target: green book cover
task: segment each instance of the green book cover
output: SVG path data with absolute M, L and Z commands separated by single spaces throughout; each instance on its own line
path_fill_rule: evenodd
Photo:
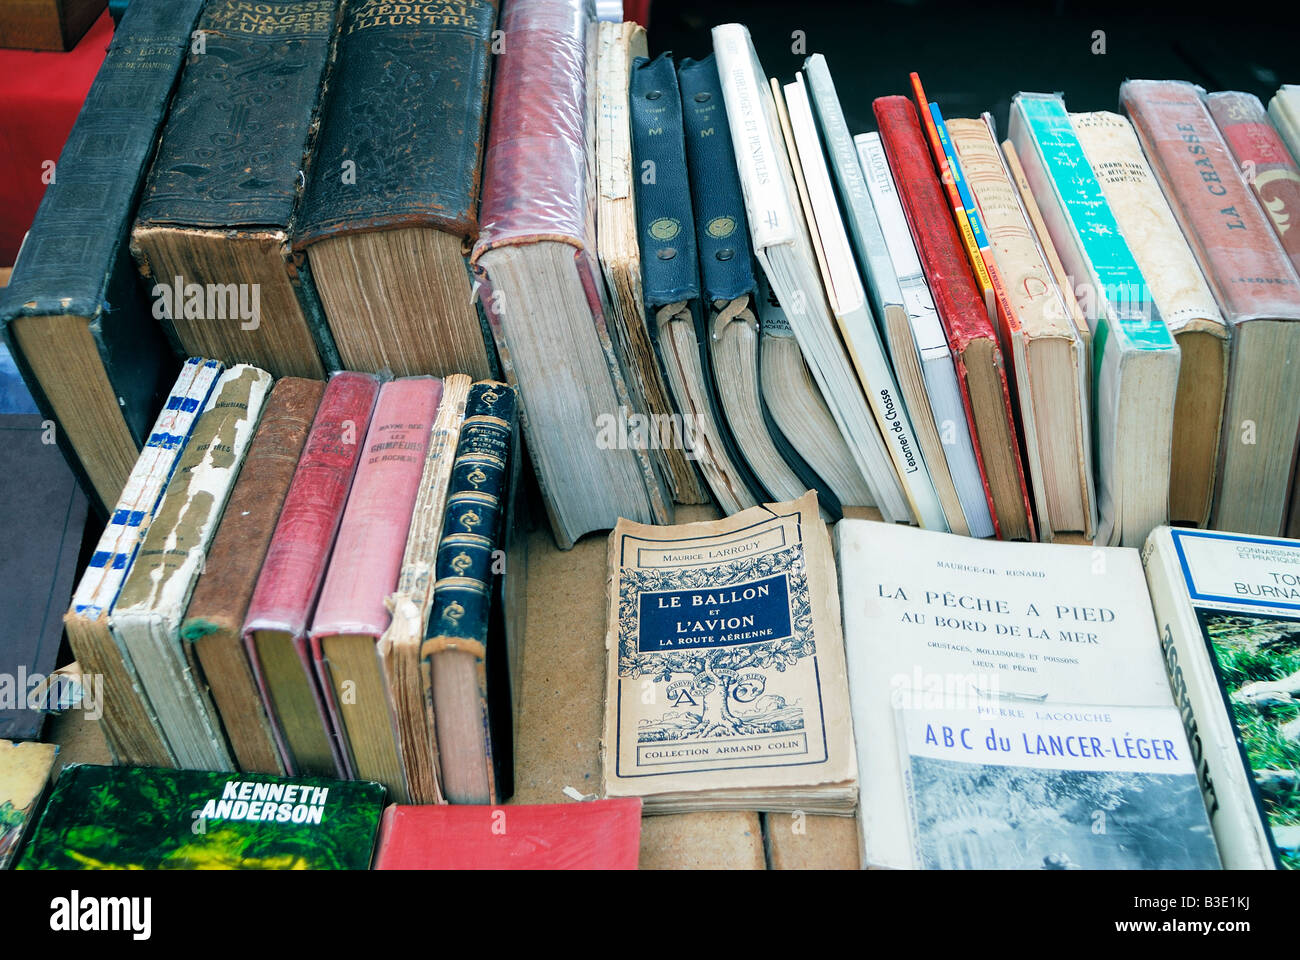
M 64 769 L 18 865 L 18 869 L 368 869 L 385 800 L 384 786 L 371 782 L 344 782 L 314 777 L 282 778 L 246 773 L 221 773 L 136 767 L 73 765 Z

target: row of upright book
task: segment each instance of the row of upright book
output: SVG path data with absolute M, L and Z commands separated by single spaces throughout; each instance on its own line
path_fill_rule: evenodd
M 512 793 L 512 682 L 522 635 L 506 610 L 508 495 L 515 483 L 516 401 L 511 386 L 462 376 L 389 378 L 339 371 L 327 381 L 274 377 L 257 367 L 188 359 L 73 596 L 64 624 L 82 675 L 103 681 L 101 725 L 115 760 L 124 764 L 374 780 L 400 803 L 491 803 Z M 512 587 L 523 577 L 523 558 L 516 553 L 509 566 Z

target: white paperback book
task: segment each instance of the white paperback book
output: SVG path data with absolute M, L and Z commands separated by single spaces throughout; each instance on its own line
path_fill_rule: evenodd
M 1217 868 L 1219 863 L 1193 759 L 1168 682 L 1137 549 L 978 540 L 862 520 L 844 520 L 835 526 L 844 630 L 861 791 L 859 822 L 863 866 L 897 868 Z
M 779 300 L 815 380 L 885 520 L 909 523 L 913 518 L 890 457 L 838 333 L 822 283 L 807 224 L 801 212 L 793 173 L 778 121 L 774 97 L 765 82 L 746 27 L 737 23 L 713 27 L 712 36 L 755 254 Z
M 1142 555 L 1174 699 L 1180 709 L 1224 866 L 1230 869 L 1300 869 L 1300 541 L 1230 533 L 1161 527 L 1151 533 Z
M 913 513 L 922 527 L 948 533 L 949 528 L 904 403 L 889 364 L 845 228 L 825 157 L 802 73 L 783 89 L 795 148 L 792 163 L 803 178 L 810 207 L 808 221 L 830 306 L 885 444 Z
M 932 416 L 971 536 L 979 538 L 993 537 L 995 531 L 948 341 L 939 319 L 878 133 L 872 132 L 854 137 L 870 196 L 909 319 L 915 358 L 896 354 L 895 364 L 918 363 L 928 397 L 930 411 L 913 410 L 913 417 Z

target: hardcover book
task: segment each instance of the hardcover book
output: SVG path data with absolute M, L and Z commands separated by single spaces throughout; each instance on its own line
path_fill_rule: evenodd
M 1300 546 L 1299 541 L 1161 527 L 1152 533 L 1142 554 L 1169 680 L 1191 745 L 1202 792 L 1225 867 L 1232 869 L 1300 868 L 1300 670 Z
M 610 296 L 611 310 L 607 317 L 611 341 L 627 375 L 628 392 L 634 408 L 653 418 L 674 416 L 673 402 L 663 376 L 647 322 L 643 295 L 641 250 L 638 234 L 634 182 L 640 171 L 633 166 L 629 88 L 633 59 L 648 56 L 646 30 L 636 23 L 601 21 L 598 25 L 596 63 L 596 210 L 599 259 Z M 653 455 L 676 503 L 705 503 L 710 498 L 698 471 L 683 444 L 652 444 Z
M 1021 439 L 1037 510 L 1038 540 L 1051 541 L 1059 533 L 1075 533 L 1091 540 L 1095 533 L 1096 509 L 1092 468 L 1087 353 L 1046 264 L 991 129 L 991 119 L 955 118 L 945 123 L 956 165 L 970 194 L 988 245 L 983 250 L 997 299 L 1000 341 L 1012 359 L 1012 392 L 1020 417 Z
M 879 98 L 872 103 L 880 134 L 899 194 L 957 369 L 968 426 L 975 442 L 978 460 L 998 536 L 1003 539 L 1027 539 L 1033 536 L 1032 514 L 1025 486 L 1003 356 L 996 332 L 970 270 L 949 204 L 940 185 L 914 105 L 902 96 Z
M 1083 293 L 1081 305 L 1093 333 L 1093 431 L 1100 524 L 1096 542 L 1112 545 L 1139 546 L 1154 526 L 1167 522 L 1174 411 L 1181 352 L 1151 296 L 1151 292 L 1074 131 L 1063 100 L 1055 95 L 1020 93 L 1013 98 L 1008 133 L 1063 262 Z
M 634 168 L 654 170 L 654 177 L 637 182 L 635 190 L 639 242 L 643 251 L 643 295 L 658 357 L 678 411 L 684 419 L 686 445 L 724 515 L 753 506 L 767 494 L 753 476 L 729 432 L 714 386 L 710 327 L 701 304 L 700 271 L 684 139 L 683 106 L 672 56 L 665 53 L 654 59 L 635 58 L 629 88 Z
M 485 381 L 471 386 L 449 483 L 442 534 L 436 555 L 434 597 L 420 654 L 431 730 L 435 730 L 444 792 L 449 803 L 499 803 L 513 793 L 513 701 L 522 652 L 508 643 L 504 630 L 491 629 L 504 613 L 504 598 L 496 587 L 508 570 L 505 550 L 506 514 L 517 464 L 518 401 L 514 390 L 504 383 Z
M 0 610 L 4 610 L 4 629 L 0 636 L 0 677 L 8 678 L 0 695 L 0 739 L 33 740 L 41 736 L 49 698 L 37 693 L 56 665 L 63 634 L 62 616 L 74 589 L 80 547 L 86 524 L 87 499 L 52 439 L 55 426 L 37 413 L 13 412 L 0 400 L 0 528 L 8 531 L 5 548 L 0 555 Z M 30 411 L 31 398 L 23 397 Z
M 713 384 L 727 431 L 734 441 L 737 457 L 744 460 L 765 495 L 762 499 L 792 500 L 811 488 L 817 489 L 821 506 L 834 518 L 841 513 L 838 499 L 795 450 L 766 412 L 761 385 L 758 289 L 741 188 L 730 136 L 726 136 L 727 116 L 715 59 L 712 54 L 699 61 L 684 59 L 678 64 L 686 153 L 706 324 L 701 345 L 708 352 Z M 786 389 L 784 380 L 774 386 Z
M 340 776 L 346 771 L 344 755 L 332 730 L 307 643 L 307 632 L 364 442 L 380 385 L 376 376 L 343 371 L 333 375 L 327 385 L 277 521 L 241 631 L 285 768 L 290 774 Z
M 929 465 L 943 460 L 958 510 L 945 506 L 951 532 L 981 538 L 994 536 L 994 525 L 950 347 L 932 297 L 878 132 L 857 135 L 855 139 L 873 208 L 905 314 L 900 324 L 891 310 L 885 313 L 892 358 L 903 392 L 913 398 L 909 406 Z M 931 473 L 942 501 L 943 470 L 932 466 Z M 882 266 L 872 274 L 882 288 L 889 282 Z
M 479 233 L 478 200 L 493 37 L 497 16 L 497 0 L 470 0 L 454 5 L 427 5 L 407 11 L 381 0 L 354 0 L 343 7 L 335 62 L 330 72 L 303 200 L 293 225 L 293 249 L 305 253 L 345 369 L 406 375 L 465 373 L 487 377 L 492 363 L 473 298 L 463 250 Z M 516 49 L 526 58 L 530 50 L 519 36 Z
M 63 619 L 70 646 L 84 674 L 103 678 L 103 712 L 99 721 L 111 754 L 119 763 L 165 765 L 171 761 L 170 752 L 140 698 L 134 694 L 135 679 L 131 664 L 122 657 L 110 629 L 109 615 L 134 562 L 142 536 L 147 531 L 181 453 L 224 368 L 217 360 L 187 359 L 150 434 L 73 595 L 71 606 Z
M 1072 126 L 1161 315 L 1180 348 L 1181 360 L 1173 417 L 1169 516 L 1172 523 L 1206 526 L 1209 522 L 1227 381 L 1229 351 L 1228 328 L 1127 118 L 1111 113 L 1099 112 L 1070 115 Z
M 836 526 L 838 571 L 845 599 L 844 624 L 860 776 L 865 786 L 858 819 L 864 867 L 1065 869 L 1078 868 L 1219 868 L 1215 842 L 1198 787 L 1195 761 L 1169 689 L 1136 549 L 990 542 L 847 519 Z
M 1211 525 L 1218 529 L 1267 535 L 1280 533 L 1286 520 L 1300 420 L 1300 367 L 1291 360 L 1300 350 L 1300 281 L 1264 213 L 1236 168 L 1236 163 L 1194 85 L 1172 81 L 1126 81 L 1120 88 L 1120 103 L 1135 127 L 1135 131 L 1231 330 L 1231 356 Z
M 230 770 L 233 763 L 218 716 L 205 687 L 191 669 L 179 631 L 184 613 L 259 420 L 273 378 L 263 370 L 242 364 L 229 368 L 218 381 L 175 468 L 150 527 L 141 540 L 132 570 L 125 580 L 109 619 L 122 659 L 130 663 L 137 680 L 135 693 L 154 717 L 175 765 L 184 769 Z
M 16 859 L 24 839 L 33 826 L 40 801 L 45 793 L 52 769 L 59 751 L 59 745 L 33 742 L 17 743 L 0 738 L 0 871 L 8 868 Z M 639 834 L 639 808 L 638 804 L 637 827 Z
M 485 157 L 481 233 L 472 253 L 482 306 L 492 328 L 505 379 L 520 392 L 521 420 L 555 539 L 566 550 L 584 533 L 611 528 L 620 515 L 660 523 L 672 520 L 671 496 L 649 453 L 655 442 L 679 443 L 681 434 L 653 435 L 643 411 L 635 411 L 606 321 L 608 306 L 595 261 L 596 95 L 594 28 L 589 3 L 579 0 L 515 0 L 507 6 L 500 27 L 518 53 L 503 57 L 494 79 L 493 111 Z M 548 184 L 544 198 L 537 195 L 537 184 Z
M 1268 108 L 1268 114 L 1279 134 L 1287 145 L 1292 158 L 1300 165 L 1300 85 L 1284 84 L 1270 100 Z
M 284 377 L 273 387 L 199 578 L 185 612 L 180 634 L 195 675 L 203 677 L 215 702 L 239 770 L 281 775 L 285 770 L 243 644 L 242 629 L 247 609 L 290 483 L 325 388 L 321 381 Z
M 410 377 L 386 382 L 380 389 L 311 627 L 311 647 L 326 704 L 349 767 L 359 778 L 382 782 L 397 801 L 405 802 L 408 795 L 378 643 L 391 618 L 385 602 L 396 587 L 404 549 L 421 480 L 433 421 L 442 395 L 442 380 L 429 377 Z
M 384 791 L 380 784 L 311 778 L 282 779 L 260 775 L 75 764 L 63 769 L 17 869 L 76 870 L 117 869 L 366 870 L 369 866 L 383 809 Z
M 631 798 L 573 803 L 495 807 L 446 805 L 432 806 L 389 806 L 384 812 L 374 870 L 630 870 L 638 866 L 641 829 L 641 801 Z
M 155 297 L 154 312 L 185 354 L 256 364 L 277 376 L 321 377 L 341 365 L 303 256 L 290 251 L 290 229 L 318 122 L 317 107 L 332 50 L 340 0 L 279 0 L 254 6 L 239 0 L 209 0 L 197 26 L 204 43 L 190 50 L 140 204 L 132 234 L 132 250 Z
M 719 521 L 657 528 L 622 520 L 609 539 L 606 708 L 602 755 L 604 795 L 642 797 L 648 813 L 757 809 L 779 812 L 850 814 L 857 801 L 857 780 L 834 569 L 827 529 L 817 514 L 815 493 L 790 503 L 768 504 Z
M 172 3 L 137 3 L 124 17 L 69 136 L 8 283 L 0 293 L 0 324 L 6 343 L 44 417 L 58 421 L 56 438 L 99 514 L 117 502 L 176 370 L 141 288 L 127 242 L 131 221 L 176 77 L 188 47 L 203 0 L 177 0 Z
M 445 803 L 440 784 L 436 736 L 426 706 L 426 693 L 419 655 L 434 598 L 435 565 L 456 448 L 465 416 L 471 381 L 467 375 L 455 374 L 443 379 L 441 399 L 434 419 L 396 586 L 384 605 L 391 613 L 391 621 L 377 644 L 393 712 L 397 745 L 411 804 Z

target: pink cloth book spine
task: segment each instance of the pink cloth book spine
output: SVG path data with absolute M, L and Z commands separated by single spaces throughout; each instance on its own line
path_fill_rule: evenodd
M 273 718 L 272 731 L 288 772 L 298 772 L 276 715 L 251 633 L 258 630 L 284 631 L 294 637 L 299 659 L 312 687 L 313 696 L 329 738 L 338 775 L 347 775 L 346 757 L 339 744 L 316 681 L 306 633 L 349 492 L 381 383 L 376 376 L 344 371 L 331 376 L 288 491 L 251 600 L 243 627 L 246 649 L 269 717 Z
M 431 377 L 409 377 L 388 382 L 382 387 L 346 508 L 311 630 L 314 647 L 320 636 L 340 634 L 382 635 L 391 620 L 384 601 L 396 587 L 434 419 L 442 394 L 442 380 Z

